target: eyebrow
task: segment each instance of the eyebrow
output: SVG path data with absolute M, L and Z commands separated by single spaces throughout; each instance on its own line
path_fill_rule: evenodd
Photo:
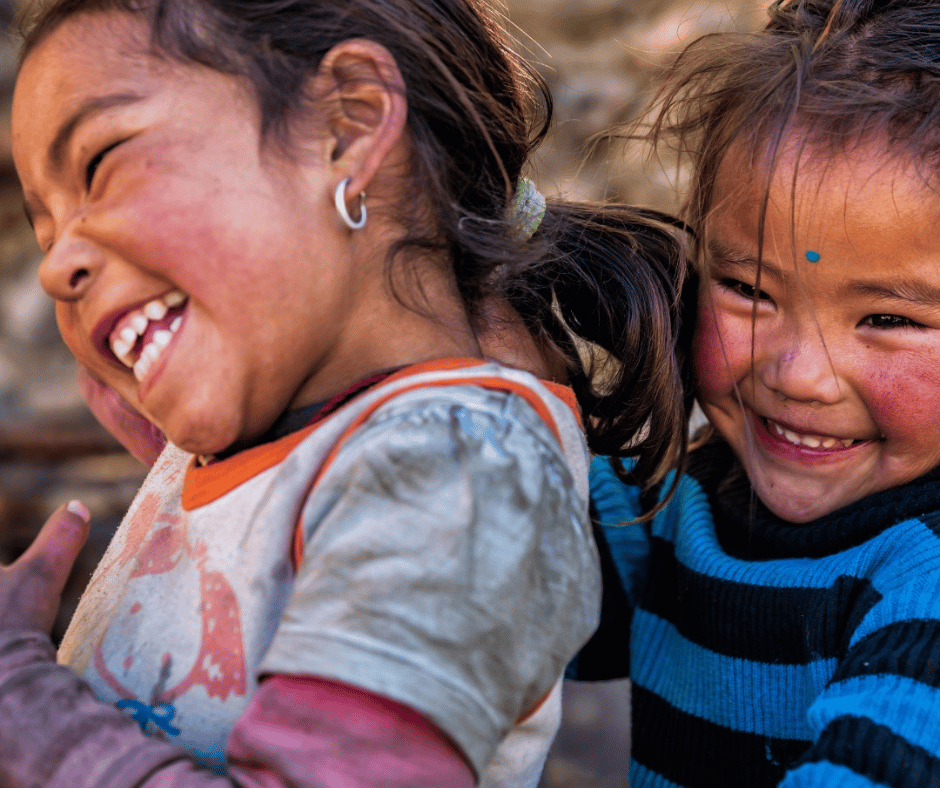
M 65 120 L 58 129 L 49 147 L 47 159 L 54 172 L 62 171 L 66 150 L 73 135 L 80 126 L 94 116 L 114 107 L 123 106 L 143 100 L 143 96 L 133 93 L 116 93 L 90 98 L 78 106 Z M 30 226 L 34 226 L 34 212 L 30 206 L 30 201 L 27 197 L 23 203 L 23 209 Z
M 908 279 L 893 282 L 889 285 L 877 281 L 851 280 L 843 284 L 839 289 L 839 298 L 862 297 L 905 302 L 940 308 L 940 288 L 924 280 Z M 711 239 L 708 244 L 710 256 L 723 263 L 732 267 L 756 270 L 758 263 L 755 256 L 741 251 L 719 239 Z M 792 274 L 763 259 L 760 263 L 761 273 L 781 282 L 790 281 Z
M 126 93 L 117 93 L 93 97 L 82 103 L 60 126 L 49 148 L 48 159 L 54 170 L 61 170 L 66 150 L 71 138 L 77 129 L 90 118 L 102 112 L 117 106 L 122 106 L 140 101 L 144 98 L 138 94 Z
M 772 262 L 765 258 L 758 261 L 757 257 L 748 252 L 741 251 L 719 239 L 709 239 L 708 246 L 709 257 L 719 262 L 736 268 L 747 269 L 756 271 L 759 266 L 762 276 L 767 276 L 780 282 L 790 281 L 792 273 L 785 271 Z
M 853 295 L 920 304 L 936 307 L 940 307 L 940 288 L 925 281 L 912 279 L 893 282 L 890 286 L 878 282 L 864 281 L 857 281 L 846 283 L 841 290 L 845 296 Z

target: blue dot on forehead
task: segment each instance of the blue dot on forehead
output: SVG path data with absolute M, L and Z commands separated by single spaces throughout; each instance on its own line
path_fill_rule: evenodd
M 818 263 L 821 258 L 820 254 L 818 252 L 810 250 L 811 251 L 807 251 L 805 255 L 807 260 L 812 263 Z

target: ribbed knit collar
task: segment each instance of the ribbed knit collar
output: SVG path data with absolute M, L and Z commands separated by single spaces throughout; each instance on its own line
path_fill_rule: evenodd
M 861 544 L 896 524 L 926 512 L 940 510 L 940 467 L 935 469 L 905 485 L 874 494 L 808 523 L 794 524 L 776 517 L 754 496 L 748 480 L 727 444 L 719 439 L 714 439 L 691 454 L 688 473 L 700 483 L 709 497 L 719 541 L 728 555 L 748 560 L 802 557 L 816 558 L 834 554 Z

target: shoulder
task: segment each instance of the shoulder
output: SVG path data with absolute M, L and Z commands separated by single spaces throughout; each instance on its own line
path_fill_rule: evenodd
M 653 496 L 647 496 L 640 487 L 622 481 L 615 471 L 612 458 L 607 457 L 597 457 L 590 464 L 590 496 L 594 515 L 600 527 L 607 533 L 615 533 L 621 530 L 620 526 L 640 517 L 649 509 L 651 504 L 670 496 L 665 506 L 653 520 L 652 531 L 672 531 L 677 522 L 695 513 L 706 513 L 710 511 L 708 498 L 693 466 L 682 473 L 673 491 L 672 487 L 675 472 L 670 472 Z M 624 466 L 628 471 L 632 461 L 624 461 Z M 691 466 L 697 459 L 693 452 Z
M 564 448 L 552 428 L 528 402 L 513 392 L 488 390 L 469 386 L 448 386 L 404 393 L 383 404 L 343 440 L 317 486 L 322 493 L 336 486 L 346 498 L 362 493 L 377 495 L 383 490 L 394 498 L 403 489 L 410 496 L 424 495 L 436 500 L 465 494 L 482 499 L 488 508 L 505 495 L 536 510 L 549 498 L 564 509 L 586 507 L 586 460 Z
M 484 524 L 491 537 L 522 542 L 529 538 L 541 540 L 551 535 L 562 545 L 573 539 L 586 559 L 594 556 L 587 515 L 587 452 L 582 433 L 565 434 L 578 426 L 573 411 L 531 376 L 491 364 L 479 364 L 470 370 L 409 376 L 390 389 L 383 387 L 370 392 L 373 401 L 358 404 L 364 419 L 346 417 L 349 429 L 339 440 L 303 509 L 308 530 L 329 521 L 339 530 L 367 525 L 369 510 L 386 522 L 401 520 L 455 533 L 464 528 Z M 425 513 L 418 519 L 413 512 L 418 507 Z M 336 517 L 340 509 L 348 516 Z
M 562 442 L 566 437 L 565 432 L 573 426 L 579 428 L 577 405 L 572 391 L 566 387 L 542 381 L 528 373 L 492 363 L 480 363 L 453 368 L 419 365 L 408 369 L 371 393 L 371 398 L 379 404 L 374 407 L 363 403 L 376 417 L 410 408 L 433 407 L 437 404 L 446 406 L 456 401 L 467 409 L 492 412 L 508 419 L 516 418 L 525 423 L 532 421 L 532 415 Z
M 393 441 L 398 452 L 410 447 L 419 452 L 436 451 L 442 457 L 453 457 L 460 447 L 470 450 L 486 462 L 497 460 L 500 452 L 535 453 L 520 460 L 530 474 L 539 461 L 550 460 L 549 469 L 560 463 L 566 467 L 580 496 L 586 500 L 588 454 L 573 395 L 569 389 L 540 381 L 530 374 L 491 363 L 478 363 L 457 369 L 418 369 L 377 388 L 357 406 L 363 415 L 353 421 L 342 440 L 343 449 L 354 453 L 368 445 L 378 446 L 383 439 Z

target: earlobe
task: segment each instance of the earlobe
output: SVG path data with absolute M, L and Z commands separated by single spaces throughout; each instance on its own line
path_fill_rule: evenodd
M 367 191 L 371 181 L 401 139 L 406 125 L 407 111 L 404 82 L 395 60 L 385 47 L 366 39 L 352 39 L 334 46 L 323 59 L 317 78 L 335 100 L 330 103 L 326 120 L 332 146 L 331 158 L 340 175 L 350 179 L 347 188 L 349 195 Z

